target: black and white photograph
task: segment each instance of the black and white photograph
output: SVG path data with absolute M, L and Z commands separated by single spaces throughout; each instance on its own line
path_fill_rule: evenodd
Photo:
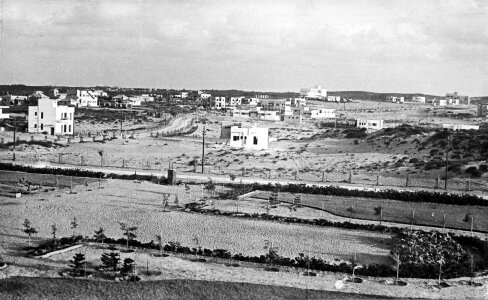
M 488 299 L 488 0 L 473 0 L 0 0 L 0 299 L 254 299 Z

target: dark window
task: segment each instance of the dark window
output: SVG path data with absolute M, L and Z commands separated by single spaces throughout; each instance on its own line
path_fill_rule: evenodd
M 43 112 L 41 112 L 41 119 L 43 119 Z
M 36 113 L 35 111 L 34 116 L 37 116 L 37 112 Z
M 233 136 L 233 141 L 238 141 L 239 140 L 239 136 Z
M 71 132 L 71 125 L 69 125 L 69 132 Z
M 40 124 L 41 130 L 43 130 L 43 124 Z
M 253 139 L 253 144 L 256 145 L 258 144 L 258 140 L 256 136 L 254 136 Z

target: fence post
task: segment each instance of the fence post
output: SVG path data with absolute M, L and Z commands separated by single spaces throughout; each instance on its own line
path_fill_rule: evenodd
M 296 170 L 295 173 L 295 180 L 297 180 L 298 176 L 298 170 Z
M 322 172 L 322 180 L 320 181 L 324 182 L 325 180 L 325 172 Z
M 410 185 L 410 176 L 411 175 L 407 174 L 406 179 L 406 187 L 409 187 Z
M 349 174 L 348 183 L 352 183 L 353 182 L 352 177 L 352 171 L 350 171 Z
M 34 137 L 35 136 L 31 135 L 31 141 L 34 141 Z
M 469 191 L 471 190 L 470 185 L 470 178 L 468 178 L 466 185 L 466 190 Z
M 435 180 L 435 189 L 438 189 L 439 188 L 439 184 L 440 180 L 438 176 Z
M 4 137 L 0 138 L 0 144 L 4 144 L 4 138 L 2 138 Z
M 379 186 L 380 184 L 380 176 L 381 175 L 377 174 L 376 179 L 376 186 Z
M 244 177 L 245 173 L 245 168 L 242 168 L 242 176 L 240 177 Z

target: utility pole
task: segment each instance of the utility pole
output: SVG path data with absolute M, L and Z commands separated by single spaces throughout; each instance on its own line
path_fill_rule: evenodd
M 206 129 L 205 125 L 203 125 L 202 138 L 202 154 L 201 165 L 201 169 L 202 175 L 204 172 L 204 163 L 205 147 L 205 141 Z
M 447 139 L 446 157 L 445 174 L 445 190 L 447 190 L 448 180 L 448 162 L 449 146 L 450 140 L 448 134 Z
M 14 125 L 13 142 L 13 161 L 17 160 L 16 159 L 15 149 L 16 145 L 16 131 L 17 127 L 16 124 L 17 126 L 15 119 L 14 121 Z

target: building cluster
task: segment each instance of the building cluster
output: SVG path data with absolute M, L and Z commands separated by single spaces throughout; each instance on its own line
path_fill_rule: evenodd
M 470 97 L 463 95 L 459 95 L 457 91 L 452 93 L 446 93 L 446 97 L 439 99 L 432 99 L 430 103 L 434 106 L 444 106 L 449 105 L 453 106 L 464 105 L 470 105 Z M 387 102 L 398 103 L 404 103 L 408 100 L 403 96 L 387 96 L 386 99 Z M 426 96 L 411 96 L 411 102 L 420 103 L 426 104 Z

